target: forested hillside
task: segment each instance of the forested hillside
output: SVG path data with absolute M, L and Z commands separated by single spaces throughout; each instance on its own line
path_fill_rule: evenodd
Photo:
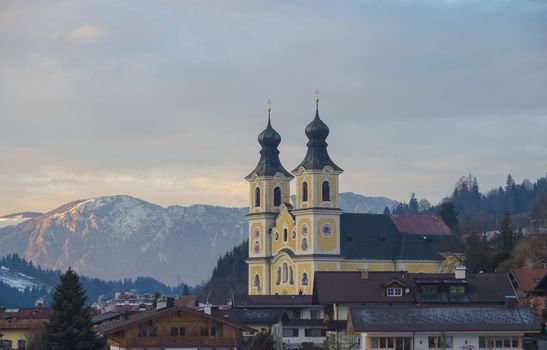
M 10 271 L 10 278 L 2 279 L 2 275 L 0 275 L 0 305 L 8 307 L 14 307 L 33 306 L 35 301 L 39 297 L 44 297 L 47 305 L 49 303 L 51 288 L 57 284 L 59 279 L 60 271 L 45 269 L 36 266 L 31 262 L 25 260 L 16 255 L 8 255 L 0 260 L 0 267 L 4 275 Z M 138 277 L 135 279 L 126 279 L 115 281 L 106 281 L 98 279 L 81 276 L 80 280 L 86 292 L 90 304 L 96 301 L 101 296 L 112 298 L 116 291 L 124 291 L 135 290 L 142 294 L 146 293 L 151 294 L 158 292 L 164 295 L 180 295 L 186 285 L 183 283 L 176 287 L 170 287 L 150 277 Z M 24 280 L 31 281 L 34 286 L 27 287 L 23 289 L 20 286 Z

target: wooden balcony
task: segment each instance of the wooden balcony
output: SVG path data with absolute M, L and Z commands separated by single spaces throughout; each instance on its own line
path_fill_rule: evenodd
M 235 338 L 224 336 L 215 337 L 201 336 L 159 336 L 155 337 L 129 337 L 125 339 L 125 347 L 171 347 L 175 346 L 186 347 L 233 347 L 237 346 Z

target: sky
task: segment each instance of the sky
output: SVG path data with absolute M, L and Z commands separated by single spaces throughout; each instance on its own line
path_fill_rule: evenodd
M 247 206 L 248 185 L 243 178 L 253 169 L 259 158 L 257 137 L 267 122 L 266 101 L 272 100 L 272 124 L 282 137 L 280 159 L 290 171 L 304 158 L 307 140 L 303 130 L 314 116 L 314 92 L 320 89 L 320 115 L 331 130 L 328 140 L 331 158 L 345 171 L 340 180 L 340 190 L 407 201 L 412 192 L 435 203 L 451 192 L 459 177 L 471 173 L 477 177 L 482 192 L 501 185 L 510 172 L 518 182 L 547 174 L 547 3 L 543 1 L 269 1 L 47 1 L 14 1 L 0 1 L 0 215 L 21 211 L 47 211 L 71 201 L 105 195 L 128 194 L 163 206 L 202 203 L 227 206 Z

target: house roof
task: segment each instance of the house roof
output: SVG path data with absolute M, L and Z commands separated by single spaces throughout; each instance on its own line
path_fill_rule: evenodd
M 538 283 L 544 278 L 547 272 L 547 269 L 543 268 L 513 268 L 510 272 L 513 278 L 517 283 L 519 288 L 524 291 L 527 292 L 533 291 Z
M 41 328 L 51 315 L 51 308 L 7 308 L 5 309 L 0 309 L 0 329 L 30 329 Z
M 500 304 L 505 303 L 506 296 L 515 296 L 514 291 L 506 274 L 499 273 L 485 274 L 468 274 L 465 279 L 455 279 L 454 274 L 430 274 L 399 272 L 368 272 L 368 279 L 363 279 L 360 272 L 332 272 L 323 271 L 315 273 L 313 301 L 320 304 L 341 303 L 383 303 L 404 304 L 424 302 L 450 302 L 447 291 L 448 286 L 465 284 L 466 288 L 466 303 L 485 303 Z M 407 285 L 409 292 L 402 295 L 397 297 L 387 296 L 384 290 L 385 285 L 394 280 L 404 281 Z M 419 285 L 440 285 L 439 298 L 435 300 L 426 300 L 422 297 Z
M 440 218 L 429 215 L 421 217 L 412 215 L 394 215 L 343 213 L 340 219 L 340 227 L 341 235 L 340 239 L 341 249 L 341 255 L 346 259 L 391 259 L 426 260 L 442 260 L 443 258 L 440 253 L 458 253 L 464 250 L 456 235 L 452 233 Z
M 178 305 L 176 306 L 163 308 L 158 310 L 156 309 L 152 309 L 130 315 L 126 318 L 123 318 L 119 320 L 115 320 L 102 323 L 94 328 L 100 333 L 107 334 L 118 331 L 142 322 L 150 320 L 175 312 L 182 311 L 190 313 L 214 320 L 218 322 L 227 324 L 241 329 L 243 327 L 239 323 L 213 316 L 182 305 Z
M 267 324 L 269 325 L 279 323 L 282 319 L 285 314 L 285 310 L 281 309 L 271 309 L 249 310 L 245 310 L 232 309 L 228 310 L 215 310 L 213 313 L 214 316 L 247 325 L 258 324 Z
M 352 326 L 355 331 L 381 332 L 446 331 L 509 331 L 540 332 L 540 326 L 532 310 L 526 306 L 431 306 L 398 305 L 394 306 L 376 306 L 354 307 L 350 309 Z
M 255 307 L 303 307 L 309 307 L 313 306 L 311 295 L 234 295 L 234 306 L 239 308 L 244 307 L 250 308 Z

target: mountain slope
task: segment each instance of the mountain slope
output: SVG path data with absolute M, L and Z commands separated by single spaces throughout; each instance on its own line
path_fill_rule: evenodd
M 246 238 L 245 209 L 216 207 L 204 205 L 194 205 L 189 207 L 173 206 L 165 208 L 128 196 L 110 196 L 73 202 L 17 225 L 0 229 L 0 256 L 10 253 L 17 253 L 38 265 L 50 268 L 63 270 L 71 266 L 83 274 L 104 279 L 115 279 L 149 275 L 167 283 L 174 284 L 179 280 L 188 283 L 203 281 L 213 268 L 216 258 Z

